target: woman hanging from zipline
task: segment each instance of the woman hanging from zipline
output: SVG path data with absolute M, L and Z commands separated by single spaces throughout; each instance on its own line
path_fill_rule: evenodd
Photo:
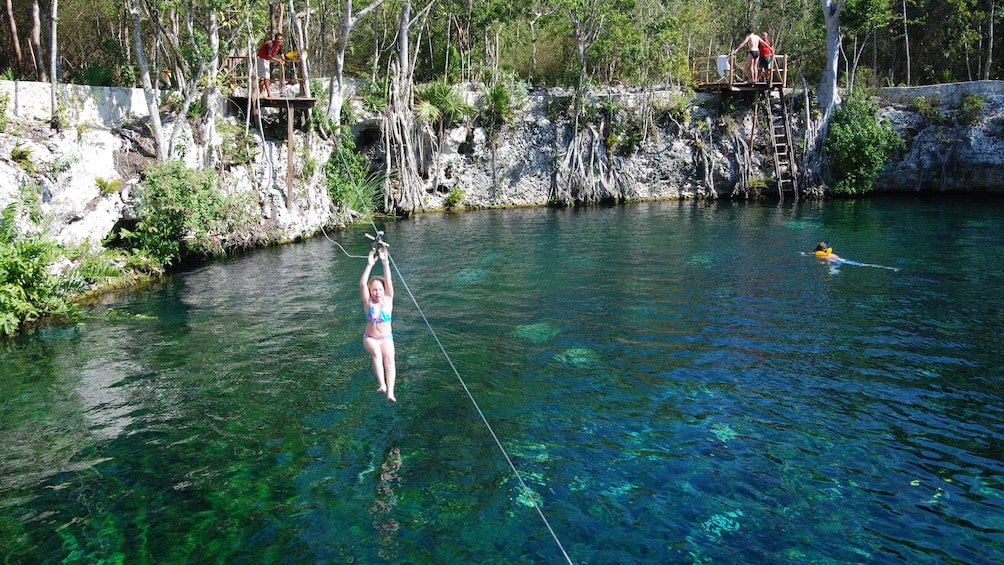
M 368 263 L 360 279 L 360 292 L 366 318 L 366 325 L 363 337 L 363 344 L 366 351 L 371 355 L 373 368 L 378 384 L 378 393 L 386 393 L 389 401 L 396 402 L 394 391 L 396 375 L 395 352 L 391 325 L 394 293 L 390 270 L 388 264 L 389 260 L 387 248 L 381 242 L 373 247 L 368 256 Z M 370 280 L 370 273 L 379 256 L 383 266 L 383 276 L 375 276 Z

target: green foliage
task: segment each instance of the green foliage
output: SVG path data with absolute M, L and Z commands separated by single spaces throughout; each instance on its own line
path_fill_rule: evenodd
M 8 113 L 10 102 L 10 94 L 4 92 L 0 94 L 0 133 L 5 132 L 10 122 L 10 116 L 9 118 Z
M 361 91 L 364 107 L 371 112 L 379 112 L 383 110 L 389 102 L 390 96 L 390 78 L 386 77 L 383 81 L 368 83 Z
M 221 161 L 224 166 L 244 165 L 252 163 L 255 152 L 255 140 L 249 131 L 245 130 L 242 123 L 231 120 L 219 120 L 216 125 L 222 139 L 221 148 Z
M 689 99 L 683 96 L 673 95 L 666 99 L 660 99 L 657 103 L 655 108 L 656 120 L 661 122 L 665 118 L 669 118 L 678 123 L 685 124 L 690 124 L 691 118 Z
M 458 188 L 454 187 L 444 201 L 444 205 L 447 210 L 451 210 L 460 205 L 465 196 L 465 192 Z
M 246 205 L 240 198 L 223 196 L 216 187 L 214 171 L 187 169 L 182 162 L 170 161 L 148 168 L 136 192 L 138 221 L 134 231 L 122 230 L 122 238 L 129 242 L 137 255 L 149 257 L 149 269 L 160 270 L 174 264 L 187 252 L 202 256 L 216 255 L 224 252 L 219 237 L 234 232 L 246 222 L 248 217 Z
M 442 112 L 432 103 L 426 100 L 419 99 L 415 111 L 415 118 L 420 122 L 426 124 L 431 124 L 438 123 L 442 116 Z
M 348 128 L 342 127 L 339 143 L 335 145 L 324 168 L 328 191 L 333 204 L 340 209 L 353 210 L 362 214 L 367 218 L 371 218 L 373 212 L 377 207 L 382 178 L 369 173 L 365 156 L 356 152 L 352 135 Z
M 51 162 L 50 162 L 46 168 L 47 171 L 52 178 L 58 178 L 63 173 L 69 170 L 72 164 L 77 161 L 75 157 L 65 157 L 61 156 L 56 158 Z
M 75 264 L 66 275 L 87 284 L 99 284 L 123 275 L 123 271 L 120 265 L 126 264 L 128 256 L 120 250 L 102 248 L 96 251 L 86 248 L 81 248 L 70 258 Z
M 202 105 L 202 97 L 197 97 L 193 99 L 188 108 L 186 113 L 186 117 L 191 118 L 197 118 L 201 115 L 203 110 Z
M 121 191 L 122 186 L 122 180 L 119 178 L 106 179 L 102 177 L 96 177 L 95 182 L 99 190 L 100 194 L 105 195 Z
M 436 82 L 417 90 L 416 94 L 420 102 L 418 106 L 416 114 L 419 119 L 428 123 L 433 123 L 440 129 L 447 128 L 465 119 L 475 112 L 471 105 L 467 104 L 463 97 L 457 89 L 442 82 Z
M 483 93 L 477 120 L 489 133 L 489 137 L 493 137 L 506 125 L 514 119 L 516 111 L 524 104 L 526 96 L 526 85 L 511 79 L 507 79 L 485 89 Z
M 31 148 L 27 147 L 20 143 L 17 143 L 11 151 L 11 160 L 18 164 L 25 172 L 32 175 L 37 173 L 37 168 L 31 160 L 33 152 Z
M 936 97 L 929 102 L 924 96 L 918 96 L 909 105 L 910 109 L 921 115 L 925 122 L 932 125 L 942 125 L 948 122 L 948 118 L 942 114 L 939 109 L 939 101 Z
M 903 140 L 890 124 L 878 122 L 876 118 L 877 105 L 866 100 L 862 92 L 856 89 L 834 112 L 826 142 L 829 155 L 828 177 L 834 193 L 847 195 L 860 194 L 870 191 L 874 180 L 880 173 L 895 149 L 904 146 Z
M 73 319 L 78 315 L 78 308 L 66 298 L 72 289 L 71 279 L 61 280 L 51 272 L 50 266 L 61 254 L 57 245 L 41 235 L 19 235 L 15 230 L 16 204 L 9 204 L 0 215 L 0 335 L 13 335 L 28 325 L 45 317 L 55 317 Z
M 639 123 L 634 123 L 629 125 L 621 135 L 619 141 L 617 148 L 617 153 L 622 156 L 628 157 L 634 154 L 638 146 L 645 137 L 645 133 Z
M 93 86 L 99 86 L 110 87 L 115 85 L 115 69 L 110 65 L 100 61 L 88 61 L 79 69 L 74 72 L 70 73 L 71 82 L 77 84 Z
M 546 114 L 548 119 L 552 122 L 568 118 L 571 111 L 573 101 L 573 97 L 569 96 L 552 96 L 547 100 Z
M 985 99 L 983 95 L 972 95 L 966 92 L 963 96 L 961 108 L 957 111 L 957 120 L 961 125 L 972 126 L 977 125 L 984 109 Z

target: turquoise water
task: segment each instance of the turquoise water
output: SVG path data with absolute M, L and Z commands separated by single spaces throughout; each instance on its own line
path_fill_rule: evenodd
M 394 328 L 400 377 L 395 405 L 379 395 L 361 344 L 362 314 L 357 285 L 364 263 L 322 238 L 194 268 L 151 288 L 110 296 L 78 327 L 52 328 L 1 346 L 0 362 L 0 559 L 13 563 L 562 563 L 565 557 L 529 500 L 534 499 L 575 563 L 993 563 L 1004 560 L 1004 298 L 1004 201 L 880 199 L 791 206 L 665 202 L 582 210 L 516 210 L 434 215 L 383 225 L 398 270 Z M 523 490 L 423 320 L 423 313 L 532 493 Z M 824 264 L 802 254 L 824 238 L 846 259 L 899 269 Z M 328 235 L 355 255 L 366 252 L 363 229 Z

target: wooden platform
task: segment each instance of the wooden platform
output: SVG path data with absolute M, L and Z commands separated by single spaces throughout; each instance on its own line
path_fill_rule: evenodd
M 788 55 L 773 55 L 766 70 L 767 76 L 766 81 L 755 83 L 751 82 L 748 76 L 748 60 L 741 58 L 738 62 L 735 55 L 714 57 L 699 57 L 692 60 L 691 71 L 696 83 L 695 92 L 762 92 L 778 87 L 786 87 L 787 77 Z
M 250 99 L 246 96 L 227 96 L 228 102 L 234 110 L 243 113 L 249 108 L 249 101 L 252 116 L 256 114 L 261 107 L 268 107 L 285 109 L 287 113 L 287 140 L 291 140 L 287 145 L 286 200 L 286 206 L 288 210 L 292 210 L 294 185 L 293 181 L 294 161 L 294 150 L 292 141 L 294 136 L 294 126 L 296 111 L 308 111 L 316 105 L 318 98 L 296 97 L 272 97 L 266 98 L 254 96 Z M 302 115 L 302 125 L 307 126 L 307 115 Z
M 261 107 L 269 107 L 299 110 L 308 110 L 314 107 L 318 100 L 317 98 L 295 97 L 256 97 L 252 99 L 252 103 L 256 103 Z M 248 107 L 248 96 L 227 96 L 228 100 L 238 109 L 243 109 Z

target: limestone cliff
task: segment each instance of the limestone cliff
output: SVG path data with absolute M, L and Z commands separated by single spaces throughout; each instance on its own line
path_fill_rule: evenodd
M 523 100 L 514 120 L 495 133 L 472 125 L 445 130 L 441 135 L 432 126 L 415 126 L 423 195 L 419 211 L 441 209 L 451 202 L 461 207 L 541 206 L 554 201 L 591 202 L 667 198 L 769 198 L 772 167 L 762 111 L 755 129 L 752 99 L 688 96 L 671 90 L 620 90 L 593 94 L 587 102 L 590 116 L 575 127 L 568 117 L 569 91 L 532 92 Z M 142 124 L 145 108 L 119 89 L 66 88 L 72 98 L 65 101 L 73 128 L 57 134 L 47 128 L 47 84 L 0 83 L 0 96 L 7 95 L 7 126 L 0 136 L 0 207 L 23 198 L 25 191 L 39 194 L 44 225 L 24 229 L 45 229 L 63 243 L 100 242 L 119 221 L 131 215 L 131 191 L 141 167 L 152 155 Z M 891 120 L 908 141 L 908 148 L 896 157 L 876 184 L 876 190 L 1002 192 L 1004 185 L 1004 81 L 939 86 L 925 94 L 885 88 L 881 116 Z M 322 171 L 332 144 L 297 131 L 293 139 L 294 167 L 292 194 L 287 194 L 287 144 L 250 129 L 255 152 L 249 164 L 229 163 L 225 157 L 233 141 L 218 133 L 207 140 L 182 123 L 178 156 L 196 167 L 200 156 L 210 155 L 220 170 L 222 190 L 253 193 L 259 205 L 261 231 L 280 241 L 309 236 L 338 221 L 325 187 Z M 370 156 L 376 170 L 385 166 L 380 138 L 383 116 L 366 113 L 356 99 L 354 132 L 360 148 Z M 982 107 L 972 124 L 957 117 L 965 93 L 982 95 Z M 465 94 L 476 104 L 477 89 L 467 87 Z M 231 128 L 243 129 L 243 123 L 229 117 Z M 796 123 L 802 112 L 794 98 Z M 923 95 L 926 106 L 914 101 Z

